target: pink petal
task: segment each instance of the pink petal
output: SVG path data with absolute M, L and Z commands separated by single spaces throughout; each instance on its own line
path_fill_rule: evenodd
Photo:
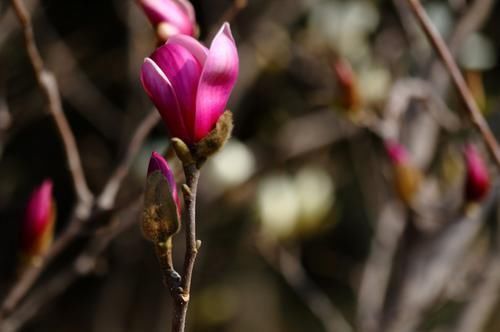
M 158 65 L 170 82 L 176 96 L 184 122 L 186 128 L 190 134 L 190 139 L 184 141 L 189 144 L 193 143 L 192 133 L 194 120 L 196 111 L 196 97 L 198 84 L 202 70 L 202 66 L 195 56 L 189 52 L 189 50 L 177 43 L 168 43 L 157 49 L 151 56 L 151 59 Z
M 470 144 L 465 147 L 466 173 L 467 174 L 466 179 L 465 193 L 467 201 L 479 201 L 483 199 L 489 191 L 490 185 L 490 178 L 488 169 L 477 148 L 474 145 Z
M 52 208 L 52 189 L 53 185 L 50 180 L 45 180 L 42 184 L 33 191 L 28 202 L 26 207 L 22 235 L 22 245 L 23 249 L 28 250 L 35 244 L 39 236 L 41 236 L 45 229 L 49 224 L 51 220 L 50 220 Z
M 146 58 L 141 69 L 141 79 L 144 89 L 159 111 L 168 129 L 171 136 L 180 138 L 184 140 L 189 137 L 177 99 L 175 92 L 168 78 L 161 70 L 150 58 Z
M 156 152 L 153 152 L 151 156 L 148 168 L 148 175 L 155 171 L 160 171 L 163 175 L 167 181 L 168 185 L 173 198 L 177 205 L 179 215 L 180 211 L 180 202 L 178 194 L 177 187 L 174 175 L 168 163 L 163 156 Z
M 178 34 L 173 36 L 168 39 L 167 44 L 174 44 L 182 46 L 186 49 L 197 59 L 201 66 L 204 65 L 208 56 L 208 49 L 197 40 L 195 38 L 185 35 Z
M 192 14 L 187 10 L 185 5 L 172 0 L 142 0 L 140 3 L 144 11 L 153 25 L 157 25 L 162 22 L 168 23 L 178 29 L 181 34 L 194 35 L 195 30 L 194 21 L 192 18 Z
M 408 164 L 410 160 L 408 152 L 404 146 L 397 142 L 392 140 L 389 140 L 385 142 L 385 146 L 390 159 L 393 164 L 397 165 L 401 165 Z
M 192 2 L 190 2 L 186 0 L 178 0 L 179 5 L 182 7 L 187 14 L 194 26 L 196 24 L 196 20 L 195 13 L 194 9 L 191 3 Z
M 205 62 L 199 84 L 196 103 L 195 140 L 198 141 L 207 135 L 213 128 L 220 116 L 224 111 L 231 92 L 236 82 L 239 69 L 239 60 L 237 50 L 230 29 L 229 24 L 225 23 L 215 37 L 211 45 L 206 62 Z

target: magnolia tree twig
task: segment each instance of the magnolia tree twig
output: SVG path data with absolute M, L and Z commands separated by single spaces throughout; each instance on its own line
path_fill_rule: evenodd
M 484 219 L 492 207 L 498 194 L 498 184 L 484 203 L 476 209 L 459 216 L 437 232 L 429 236 L 422 236 L 402 258 L 407 264 L 401 276 L 401 282 L 396 295 L 390 306 L 386 306 L 381 331 L 388 332 L 408 332 L 415 331 L 429 308 L 439 297 L 442 293 L 443 288 L 456 270 L 462 259 L 464 254 L 482 228 Z
M 90 215 L 93 200 L 93 196 L 87 185 L 75 139 L 68 122 L 63 112 L 61 99 L 56 80 L 53 74 L 47 70 L 35 42 L 33 29 L 30 15 L 22 0 L 12 0 L 12 6 L 22 27 L 27 51 L 39 85 L 48 102 L 49 111 L 55 122 L 64 147 L 78 202 L 73 212 L 69 226 L 61 237 L 56 241 L 40 266 L 33 266 L 27 270 L 16 283 L 4 299 L 0 312 L 0 319 L 14 309 L 19 302 L 31 287 L 45 267 L 54 257 L 58 256 L 77 234 L 81 226 L 79 220 L 86 218 Z
M 378 219 L 374 236 L 371 243 L 370 253 L 364 268 L 359 288 L 357 313 L 358 327 L 362 332 L 373 332 L 378 331 L 381 320 L 393 264 L 401 237 L 405 227 L 407 217 L 407 213 L 400 203 L 393 200 L 385 204 Z
M 102 209 L 109 209 L 114 205 L 118 191 L 125 177 L 128 173 L 133 161 L 144 141 L 154 127 L 158 124 L 160 117 L 156 109 L 152 109 L 138 126 L 133 134 L 127 149 L 118 165 L 107 182 L 97 200 L 97 205 Z
M 321 323 L 327 332 L 352 332 L 353 329 L 340 311 L 335 306 L 328 297 L 308 276 L 298 258 L 279 245 L 262 239 L 257 239 L 256 248 L 261 256 L 285 281 L 289 286 L 301 299 L 311 312 Z
M 40 275 L 53 260 L 57 257 L 74 241 L 78 238 L 80 231 L 84 225 L 99 219 L 101 212 L 109 210 L 113 208 L 116 195 L 123 182 L 125 176 L 130 167 L 130 163 L 137 153 L 144 140 L 157 122 L 151 120 L 156 117 L 150 114 L 136 127 L 129 146 L 124 158 L 119 164 L 102 192 L 97 198 L 96 203 L 101 202 L 108 202 L 108 204 L 100 206 L 86 219 L 78 219 L 74 216 L 70 217 L 69 226 L 55 241 L 39 266 L 34 266 L 28 269 L 18 280 L 13 286 L 3 301 L 0 311 L 0 322 L 3 316 L 9 315 L 17 306 L 36 281 Z
M 82 165 L 75 138 L 72 132 L 63 110 L 61 97 L 59 91 L 57 82 L 53 74 L 47 69 L 38 49 L 34 37 L 34 33 L 30 15 L 23 1 L 21 0 L 12 0 L 12 5 L 23 30 L 25 45 L 39 85 L 48 102 L 49 111 L 55 122 L 65 150 L 69 169 L 71 173 L 74 187 L 77 196 L 83 208 L 90 206 L 92 204 L 93 196 L 87 185 Z M 81 213 L 86 209 L 80 209 Z
M 419 0 L 408 0 L 413 13 L 416 17 L 423 30 L 443 62 L 452 79 L 453 83 L 458 91 L 461 98 L 465 106 L 470 120 L 479 132 L 486 144 L 491 155 L 500 169 L 500 149 L 495 137 L 481 113 L 472 95 L 458 66 L 446 44 L 433 24 Z
M 195 262 L 199 247 L 201 243 L 196 238 L 196 194 L 200 171 L 195 164 L 183 166 L 186 178 L 186 183 L 183 187 L 183 191 L 186 211 L 185 232 L 186 248 L 184 262 L 183 274 L 179 288 L 173 290 L 172 294 L 174 301 L 174 313 L 172 325 L 172 332 L 184 332 L 186 322 L 188 305 L 190 300 L 190 292 L 192 276 Z
M 37 313 L 42 308 L 72 285 L 78 279 L 91 273 L 94 269 L 97 260 L 100 256 L 114 239 L 132 226 L 136 224 L 138 216 L 139 208 L 142 204 L 142 199 L 137 199 L 113 217 L 121 221 L 105 232 L 95 232 L 85 249 L 78 255 L 71 265 L 61 270 L 43 284 L 38 287 L 33 293 L 19 308 L 15 313 L 0 323 L 0 331 L 7 332 L 13 332 L 17 331 Z

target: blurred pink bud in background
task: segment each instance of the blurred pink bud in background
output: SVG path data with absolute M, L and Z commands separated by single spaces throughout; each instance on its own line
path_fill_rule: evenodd
M 224 112 L 228 99 L 237 79 L 239 68 L 239 59 L 235 43 L 228 23 L 225 23 L 214 38 L 209 50 L 194 38 L 184 35 L 177 35 L 170 38 L 167 43 L 159 48 L 149 57 L 145 59 L 141 72 L 141 79 L 144 89 L 159 111 L 168 129 L 171 136 L 179 138 L 189 145 L 196 143 L 208 135 Z
M 342 106 L 351 111 L 358 111 L 361 106 L 361 99 L 358 88 L 356 75 L 350 63 L 347 59 L 342 58 L 338 58 L 333 62 L 332 67 L 338 83 L 339 85 L 341 102 Z
M 393 166 L 394 174 L 395 188 L 401 200 L 408 205 L 411 205 L 414 198 L 420 187 L 423 176 L 420 170 L 414 166 L 410 159 L 408 152 L 404 146 L 397 142 L 393 141 L 386 141 L 385 144 L 386 151 Z
M 407 151 L 405 147 L 395 141 L 388 141 L 386 142 L 385 143 L 385 147 L 387 151 L 389 157 L 392 163 L 396 165 L 400 165 L 409 163 L 409 156 Z
M 52 189 L 53 185 L 51 180 L 45 180 L 42 184 L 33 191 L 29 199 L 26 207 L 21 236 L 21 249 L 24 256 L 29 259 L 39 256 L 45 253 L 50 246 L 52 242 L 53 237 L 56 212 L 55 204 L 52 195 Z
M 156 27 L 163 25 L 163 27 L 168 27 L 168 34 L 171 36 L 177 34 L 182 34 L 194 36 L 196 29 L 196 21 L 193 7 L 189 1 L 185 0 L 139 0 L 139 2 L 150 22 Z
M 490 187 L 490 177 L 485 163 L 479 152 L 475 146 L 470 144 L 465 147 L 464 154 L 466 166 L 466 174 L 465 197 L 468 202 L 477 202 L 482 200 L 488 192 Z

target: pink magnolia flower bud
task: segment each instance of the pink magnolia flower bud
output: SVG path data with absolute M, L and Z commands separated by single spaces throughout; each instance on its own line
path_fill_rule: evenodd
M 152 24 L 156 27 L 162 26 L 166 27 L 170 36 L 177 34 L 182 34 L 194 36 L 196 29 L 196 21 L 193 7 L 189 1 L 185 0 L 138 0 L 146 15 Z
M 404 146 L 394 141 L 387 141 L 385 144 L 386 149 L 388 154 L 391 161 L 394 165 L 401 165 L 409 163 L 409 156 L 407 151 Z
M 168 186 L 177 208 L 177 213 L 180 217 L 181 206 L 179 197 L 176 183 L 174 175 L 170 167 L 167 162 L 162 155 L 154 151 L 151 156 L 148 168 L 148 176 L 154 172 L 159 171 L 163 176 L 167 182 Z
M 145 59 L 141 72 L 141 79 L 144 89 L 159 111 L 172 137 L 177 137 L 189 145 L 195 144 L 208 135 L 224 112 L 228 99 L 237 79 L 239 62 L 237 50 L 231 33 L 229 24 L 225 23 L 214 38 L 209 50 L 194 38 L 184 35 L 177 35 L 172 37 L 149 57 Z
M 50 180 L 45 180 L 42 184 L 33 191 L 30 197 L 26 207 L 21 236 L 21 249 L 24 256 L 29 259 L 39 256 L 46 252 L 52 243 L 54 228 L 56 212 L 55 204 L 52 197 L 52 189 L 53 185 Z
M 339 85 L 341 102 L 342 106 L 346 108 L 350 111 L 356 111 L 360 109 L 361 104 L 361 100 L 359 92 L 355 73 L 352 68 L 351 64 L 345 59 L 341 58 L 337 58 L 334 62 L 332 66 Z
M 466 166 L 466 174 L 465 197 L 468 202 L 477 202 L 482 200 L 488 192 L 490 187 L 490 179 L 487 167 L 477 149 L 474 145 L 470 144 L 465 147 L 464 154 Z
M 386 141 L 385 146 L 386 150 L 393 166 L 394 174 L 395 188 L 401 200 L 410 206 L 414 198 L 420 187 L 422 177 L 422 173 L 412 163 L 409 155 L 405 147 L 398 143 L 393 141 Z
M 145 191 L 143 215 L 141 224 L 144 236 L 149 240 L 155 243 L 163 243 L 180 230 L 180 215 L 181 207 L 174 175 L 167 162 L 160 154 L 153 152 L 149 163 L 147 179 Z

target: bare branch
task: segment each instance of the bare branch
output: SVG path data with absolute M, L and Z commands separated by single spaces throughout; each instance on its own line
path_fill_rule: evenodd
M 331 301 L 325 293 L 308 277 L 306 272 L 296 257 L 277 244 L 263 243 L 257 243 L 256 247 L 262 257 L 277 273 L 283 277 L 286 282 L 297 294 L 301 298 L 303 302 L 322 324 L 326 332 L 351 332 L 353 329 L 340 311 Z
M 12 5 L 18 18 L 23 30 L 26 48 L 39 85 L 48 102 L 49 111 L 55 122 L 66 153 L 68 166 L 72 176 L 74 188 L 79 201 L 86 206 L 92 205 L 93 196 L 88 187 L 82 166 L 75 138 L 63 111 L 61 98 L 58 88 L 57 82 L 53 74 L 47 69 L 38 49 L 34 37 L 34 33 L 30 15 L 23 1 L 21 0 L 12 0 Z M 82 209 L 76 213 L 83 212 L 89 209 Z
M 492 157 L 499 168 L 500 166 L 500 152 L 498 144 L 491 130 L 482 115 L 459 69 L 457 64 L 448 48 L 431 21 L 421 4 L 419 0 L 408 0 L 411 6 L 412 11 L 417 18 L 422 28 L 440 57 L 452 78 L 452 80 L 466 108 L 470 120 L 476 128 L 484 140 Z
M 102 209 L 109 209 L 114 205 L 115 199 L 122 182 L 127 174 L 133 161 L 144 141 L 156 124 L 158 124 L 160 117 L 156 109 L 152 109 L 144 119 L 140 123 L 134 132 L 126 151 L 123 156 L 120 162 L 106 184 L 102 192 L 97 199 L 97 205 Z

